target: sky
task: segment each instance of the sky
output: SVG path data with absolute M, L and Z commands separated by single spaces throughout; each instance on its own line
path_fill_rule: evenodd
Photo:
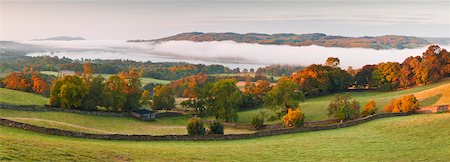
M 272 0 L 260 1 L 183 1 L 105 1 L 57 1 L 0 1 L 0 40 L 24 40 L 46 38 L 56 36 L 79 36 L 93 40 L 155 39 L 180 33 L 196 31 L 203 32 L 225 32 L 248 33 L 252 32 L 273 34 L 274 33 L 324 33 L 328 35 L 359 36 L 402 35 L 425 37 L 450 37 L 450 1 L 410 1 L 404 0 L 390 1 L 386 0 L 378 1 L 371 0 L 367 1 L 320 0 L 316 1 L 276 1 Z

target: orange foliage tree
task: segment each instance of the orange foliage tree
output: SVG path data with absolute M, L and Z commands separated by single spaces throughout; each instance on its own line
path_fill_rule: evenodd
M 361 113 L 361 117 L 362 115 L 363 117 L 375 114 L 377 110 L 376 103 L 372 100 L 370 100 L 364 107 Z
M 298 108 L 297 107 L 294 111 L 292 108 L 289 108 L 287 113 L 283 118 L 284 125 L 287 127 L 296 127 L 303 126 L 304 122 L 304 115 L 300 109 Z
M 419 102 L 414 95 L 406 95 L 404 96 L 403 96 L 399 99 L 395 99 L 391 100 L 391 102 L 383 108 L 383 112 L 390 112 L 394 113 L 401 112 L 412 112 L 419 107 Z

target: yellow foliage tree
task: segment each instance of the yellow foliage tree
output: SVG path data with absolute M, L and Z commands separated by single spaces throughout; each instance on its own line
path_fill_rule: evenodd
M 372 100 L 370 100 L 364 107 L 361 113 L 361 117 L 362 115 L 363 117 L 375 114 L 377 110 L 376 103 Z
M 300 109 L 298 108 L 294 110 L 290 108 L 289 107 L 288 112 L 283 118 L 284 125 L 287 127 L 298 127 L 303 125 L 304 123 L 304 115 Z

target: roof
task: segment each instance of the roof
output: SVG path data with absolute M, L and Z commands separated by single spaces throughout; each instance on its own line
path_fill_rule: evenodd
M 150 110 L 145 109 L 141 109 L 139 110 L 133 110 L 132 112 L 142 115 L 145 114 L 150 114 L 155 112 Z

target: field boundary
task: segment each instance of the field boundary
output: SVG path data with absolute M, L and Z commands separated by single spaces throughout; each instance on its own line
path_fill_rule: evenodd
M 285 134 L 326 130 L 336 129 L 348 127 L 356 125 L 380 118 L 392 117 L 401 116 L 406 116 L 411 114 L 409 113 L 381 113 L 340 123 L 333 124 L 320 126 L 309 126 L 293 128 L 288 128 L 269 130 L 265 130 L 253 133 L 245 134 L 237 134 L 215 135 L 194 136 L 186 135 L 137 135 L 115 134 L 96 134 L 63 130 L 52 128 L 48 128 L 24 123 L 2 118 L 0 118 L 0 125 L 15 128 L 41 133 L 53 135 L 62 136 L 81 138 L 89 139 L 108 140 L 115 140 L 138 141 L 203 141 L 226 140 L 233 140 L 248 139 L 271 136 Z
M 6 109 L 22 111 L 44 112 L 58 112 L 73 113 L 87 115 L 107 116 L 120 117 L 135 117 L 129 112 L 118 112 L 98 111 L 90 111 L 71 109 L 65 109 L 56 107 L 52 107 L 47 105 L 40 106 L 34 105 L 12 105 L 0 103 L 0 108 L 2 109 Z M 156 118 L 167 117 L 171 117 L 182 116 L 183 114 L 176 112 L 157 112 L 156 114 Z

